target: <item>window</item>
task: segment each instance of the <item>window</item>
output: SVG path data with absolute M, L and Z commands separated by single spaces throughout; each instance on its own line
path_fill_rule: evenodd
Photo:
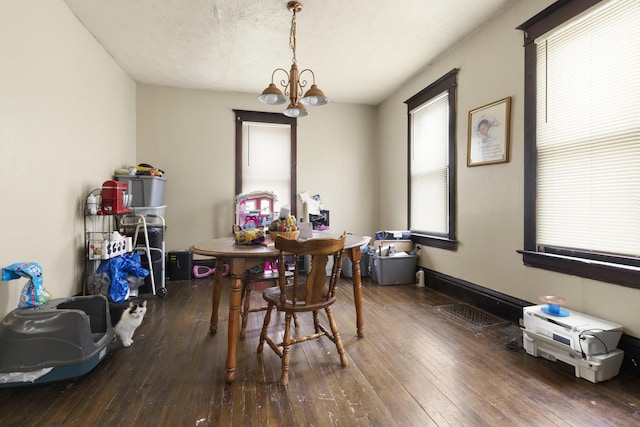
M 409 167 L 408 222 L 413 241 L 426 245 L 455 250 L 457 246 L 455 227 L 455 125 L 456 111 L 455 106 L 457 69 L 454 69 L 426 88 L 405 102 L 408 108 L 408 161 Z
M 636 0 L 617 0 L 613 1 L 558 2 L 519 28 L 525 31 L 525 243 L 523 258 L 525 264 L 603 281 L 640 288 L 640 138 L 640 27 L 636 24 L 640 19 L 640 3 Z
M 296 142 L 297 122 L 295 118 L 291 118 L 277 113 L 268 113 L 234 110 L 236 114 L 236 178 L 235 187 L 236 195 L 252 191 L 273 191 L 278 199 L 273 210 L 278 213 L 281 206 L 290 206 L 292 216 L 296 214 Z

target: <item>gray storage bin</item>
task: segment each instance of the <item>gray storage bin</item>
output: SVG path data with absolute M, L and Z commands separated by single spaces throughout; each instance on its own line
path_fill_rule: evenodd
M 114 175 L 114 180 L 126 182 L 129 186 L 128 193 L 133 195 L 131 205 L 133 207 L 154 207 L 163 206 L 163 199 L 164 189 L 167 179 L 160 177 L 150 176 Z
M 374 281 L 381 285 L 387 285 L 415 283 L 415 276 L 417 260 L 417 256 L 405 254 L 398 256 L 378 256 L 374 254 L 371 257 L 371 267 L 372 277 Z
M 342 270 L 341 275 L 345 278 L 352 278 L 352 260 L 348 257 L 344 257 L 342 264 Z M 362 253 L 360 263 L 361 277 L 369 276 L 369 253 Z
M 369 236 L 365 236 L 368 242 L 360 247 L 361 253 L 360 267 L 361 273 L 361 277 L 369 276 L 369 255 L 368 244 L 371 238 Z M 343 257 L 341 276 L 345 278 L 352 278 L 352 261 L 348 256 Z

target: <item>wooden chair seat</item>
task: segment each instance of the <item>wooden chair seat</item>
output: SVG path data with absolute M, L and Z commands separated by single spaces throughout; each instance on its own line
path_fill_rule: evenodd
M 282 360 L 281 385 L 287 385 L 288 379 L 291 346 L 325 336 L 335 344 L 342 366 L 346 367 L 348 363 L 342 342 L 330 307 L 336 300 L 335 290 L 340 275 L 346 234 L 343 234 L 339 239 L 310 239 L 305 241 L 289 240 L 281 236 L 276 236 L 275 247 L 280 250 L 279 275 L 278 286 L 263 290 L 263 298 L 268 303 L 257 352 L 262 353 L 265 341 Z M 299 277 L 298 269 L 294 270 L 291 284 L 288 284 L 285 275 L 284 256 L 291 255 L 311 255 L 311 269 L 306 277 Z M 291 332 L 291 321 L 297 313 L 312 312 L 315 334 L 293 338 Z M 281 342 L 275 341 L 268 335 L 272 309 L 285 313 L 285 331 Z M 319 311 L 324 311 L 329 324 L 328 329 L 320 322 Z M 330 256 L 334 258 L 333 266 L 328 281 L 326 267 Z

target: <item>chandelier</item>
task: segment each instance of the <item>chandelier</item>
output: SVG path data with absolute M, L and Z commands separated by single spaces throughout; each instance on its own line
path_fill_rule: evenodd
M 296 1 L 288 1 L 287 8 L 292 14 L 289 42 L 290 47 L 293 53 L 292 60 L 292 64 L 289 72 L 282 68 L 275 69 L 272 73 L 271 82 L 258 98 L 262 102 L 271 105 L 276 105 L 285 103 L 288 99 L 284 96 L 288 96 L 289 104 L 283 114 L 289 117 L 303 117 L 309 115 L 304 105 L 311 106 L 326 105 L 329 101 L 321 90 L 315 85 L 315 76 L 312 70 L 305 69 L 298 73 L 296 57 L 296 14 L 302 10 L 302 4 Z M 281 71 L 285 76 L 279 83 L 284 90 L 284 94 L 274 83 L 275 74 Z M 309 82 L 300 78 L 307 73 L 311 74 L 312 80 L 311 86 L 303 96 L 303 91 Z

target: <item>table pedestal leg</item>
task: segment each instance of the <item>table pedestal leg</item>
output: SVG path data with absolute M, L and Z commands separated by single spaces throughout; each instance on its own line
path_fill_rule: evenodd
M 221 281 L 224 270 L 224 264 L 222 259 L 218 257 L 216 260 L 216 264 L 214 276 L 214 283 L 212 293 L 212 312 L 210 322 L 210 334 L 214 334 L 217 332 L 218 316 L 219 303 L 220 299 L 221 291 Z
M 364 323 L 362 309 L 363 311 L 362 302 L 362 294 L 361 271 L 360 265 L 361 255 L 361 251 L 360 247 L 356 247 L 349 250 L 349 255 L 352 262 L 352 277 L 354 298 L 356 313 L 357 336 L 361 338 L 364 337 Z
M 230 298 L 229 324 L 228 327 L 228 343 L 225 380 L 227 383 L 231 383 L 235 380 L 236 358 L 236 353 L 239 329 L 239 325 L 242 283 L 245 270 L 245 264 L 243 259 L 234 259 L 232 267 L 232 278 Z

